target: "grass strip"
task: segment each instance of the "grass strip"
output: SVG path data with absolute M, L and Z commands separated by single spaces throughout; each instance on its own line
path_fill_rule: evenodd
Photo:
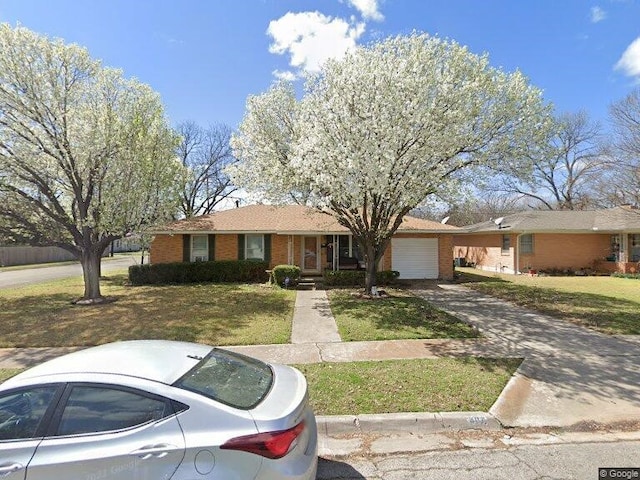
M 0 368 L 0 382 L 2 382 L 7 379 L 11 377 L 16 375 L 24 370 L 25 369 L 4 369 Z
M 396 289 L 387 289 L 388 297 L 373 299 L 360 298 L 352 294 L 353 290 L 337 289 L 327 291 L 332 312 L 335 318 L 343 341 L 365 341 L 407 339 L 453 338 L 470 338 L 478 336 L 477 331 L 470 326 L 451 315 L 434 307 L 425 300 L 415 296 L 407 291 Z
M 338 363 L 326 363 L 295 365 L 306 375 L 309 385 L 311 402 L 317 415 L 351 415 L 375 413 L 460 411 L 487 411 L 495 401 L 512 375 L 521 363 L 521 359 L 450 358 Z

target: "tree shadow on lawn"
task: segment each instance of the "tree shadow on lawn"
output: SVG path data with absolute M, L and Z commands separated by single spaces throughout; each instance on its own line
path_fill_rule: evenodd
M 388 297 L 373 300 L 356 298 L 341 292 L 332 297 L 331 310 L 338 316 L 344 315 L 354 318 L 362 318 L 373 323 L 376 329 L 390 331 L 402 330 L 415 333 L 411 338 L 473 338 L 479 336 L 478 332 L 468 324 L 453 316 L 431 305 L 423 299 L 411 295 L 407 296 L 396 296 L 392 294 Z
M 487 283 L 508 284 L 512 282 L 499 277 L 495 274 L 497 276 L 490 276 L 477 274 L 469 272 L 462 272 L 457 269 L 454 273 L 454 283 L 458 284 L 481 283 Z
M 507 282 L 495 288 L 496 284 L 476 284 L 470 287 L 476 290 L 497 297 L 557 318 L 562 318 L 577 324 L 582 325 L 607 334 L 625 334 L 640 335 L 640 304 L 628 300 L 590 293 L 567 292 L 554 289 L 517 285 Z
M 68 293 L 43 294 L 3 300 L 3 308 L 0 314 L 0 346 L 9 347 L 42 346 L 85 346 L 130 339 L 169 339 L 218 344 L 233 344 L 242 330 L 251 328 L 254 321 L 265 321 L 266 332 L 274 322 L 289 322 L 290 302 L 283 297 L 277 297 L 268 291 L 263 292 L 240 285 L 209 285 L 146 287 L 130 287 L 114 292 L 114 302 L 90 306 L 72 306 Z M 259 335 L 265 332 L 255 332 Z

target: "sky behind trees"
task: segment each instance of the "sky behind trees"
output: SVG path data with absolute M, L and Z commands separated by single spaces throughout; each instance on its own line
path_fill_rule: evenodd
M 472 53 L 488 52 L 492 65 L 510 71 L 520 69 L 560 112 L 584 110 L 595 120 L 606 121 L 609 105 L 632 91 L 640 83 L 640 0 L 601 0 L 597 2 L 544 0 L 528 1 L 498 0 L 234 0 L 187 0 L 183 1 L 143 0 L 78 1 L 74 0 L 0 0 L 0 20 L 87 47 L 94 58 L 102 59 L 106 65 L 124 69 L 124 76 L 137 78 L 161 94 L 172 126 L 189 119 L 203 126 L 213 123 L 225 123 L 234 129 L 243 118 L 247 95 L 264 93 L 276 78 L 300 78 L 302 71 L 315 71 L 327 57 L 343 55 L 345 50 L 392 35 L 407 34 L 415 30 L 451 39 L 468 46 Z

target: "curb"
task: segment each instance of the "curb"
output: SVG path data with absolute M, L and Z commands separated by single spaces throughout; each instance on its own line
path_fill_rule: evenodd
M 498 431 L 503 429 L 502 425 L 492 414 L 485 412 L 442 412 L 430 413 L 419 413 L 371 414 L 356 415 L 318 416 L 316 418 L 319 433 L 328 437 L 339 435 L 362 433 L 376 433 L 380 434 L 395 433 L 431 433 L 435 432 L 471 430 Z

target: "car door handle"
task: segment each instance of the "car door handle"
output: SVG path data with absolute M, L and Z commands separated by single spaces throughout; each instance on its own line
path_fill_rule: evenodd
M 162 458 L 178 448 L 174 445 L 166 444 L 156 444 L 143 447 L 130 453 L 130 455 L 139 457 L 144 460 L 154 457 L 157 458 Z
M 8 464 L 4 464 L 0 465 L 0 476 L 5 476 L 12 473 L 24 468 L 22 464 L 16 463 L 10 463 Z

